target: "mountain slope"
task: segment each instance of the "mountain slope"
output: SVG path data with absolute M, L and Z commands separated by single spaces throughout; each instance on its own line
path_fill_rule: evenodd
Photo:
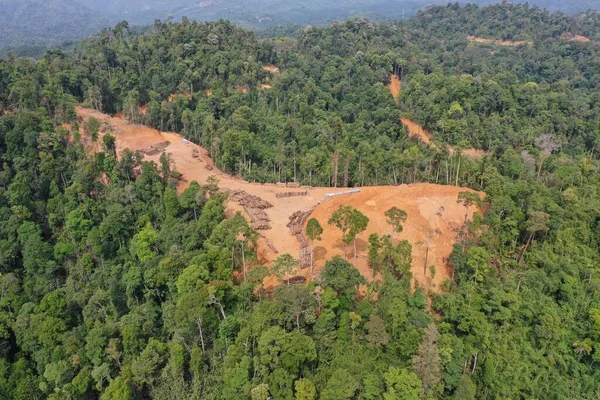
M 109 23 L 108 18 L 98 12 L 83 6 L 72 0 L 0 0 L 0 37 L 2 37 L 2 46 L 10 46 L 30 44 L 48 44 L 53 45 L 69 40 L 76 40 L 96 32 Z

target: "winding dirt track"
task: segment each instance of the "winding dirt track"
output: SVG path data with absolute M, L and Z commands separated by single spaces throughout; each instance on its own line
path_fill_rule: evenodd
M 413 272 L 416 282 L 432 291 L 438 291 L 443 281 L 452 276 L 448 260 L 459 229 L 465 219 L 465 208 L 456 202 L 459 191 L 469 190 L 459 187 L 425 184 L 360 188 L 360 193 L 338 196 L 326 200 L 324 195 L 344 190 L 339 188 L 321 187 L 295 189 L 271 184 L 261 184 L 247 182 L 218 170 L 204 148 L 189 142 L 185 143 L 180 135 L 133 124 L 121 117 L 112 117 L 90 109 L 80 107 L 76 110 L 80 119 L 87 121 L 91 116 L 109 124 L 115 137 L 118 155 L 126 148 L 140 150 L 161 142 L 170 141 L 165 151 L 170 154 L 176 170 L 183 174 L 183 178 L 188 182 L 195 181 L 204 184 L 210 176 L 216 176 L 222 189 L 240 189 L 272 203 L 274 207 L 265 210 L 271 221 L 272 229 L 259 231 L 264 237 L 259 242 L 258 254 L 260 263 L 268 264 L 281 254 L 288 253 L 297 258 L 300 251 L 300 245 L 287 226 L 290 215 L 297 211 L 306 211 L 316 206 L 312 216 L 318 219 L 324 229 L 321 241 L 315 244 L 315 274 L 321 270 L 326 260 L 337 254 L 343 255 L 345 251 L 340 232 L 335 228 L 327 225 L 327 221 L 335 209 L 341 204 L 354 206 L 370 218 L 369 229 L 358 237 L 360 253 L 357 267 L 368 280 L 375 280 L 366 262 L 366 245 L 369 233 L 389 234 L 391 229 L 385 221 L 384 212 L 394 205 L 408 212 L 408 219 L 404 225 L 404 231 L 396 239 L 407 239 L 413 246 Z M 308 196 L 279 199 L 277 193 L 296 191 L 308 191 Z M 228 202 L 228 214 L 243 210 L 239 205 Z M 424 268 L 427 253 L 427 266 L 434 265 L 437 271 L 433 279 L 429 270 Z M 151 156 L 145 155 L 145 159 L 158 162 L 161 154 Z M 307 276 L 311 275 L 310 268 L 299 270 L 298 274 Z M 346 253 L 349 261 L 353 262 L 353 252 L 349 249 Z M 277 249 L 276 253 L 267 244 L 267 239 Z M 187 183 L 182 182 L 180 191 L 186 187 Z M 196 151 L 199 157 L 192 157 Z
M 401 121 L 407 128 L 409 137 L 413 137 L 434 148 L 440 148 L 432 139 L 431 133 L 415 122 L 407 118 L 402 118 Z M 396 75 L 392 75 L 388 87 L 392 95 L 397 102 L 401 100 L 399 98 L 401 91 L 402 82 Z M 466 157 L 473 159 L 479 159 L 488 154 L 488 153 L 483 150 L 474 148 L 463 149 L 461 154 Z M 452 146 L 448 146 L 449 153 L 454 155 L 456 151 Z

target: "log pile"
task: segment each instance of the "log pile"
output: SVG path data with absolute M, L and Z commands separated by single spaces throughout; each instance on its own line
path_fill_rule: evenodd
M 242 190 L 234 190 L 229 193 L 229 199 L 236 202 L 242 206 L 250 219 L 250 226 L 256 230 L 266 230 L 271 229 L 270 220 L 267 214 L 264 210 L 273 207 L 272 204 L 256 196 L 250 194 Z
M 304 211 L 298 211 L 292 214 L 289 218 L 289 223 L 286 225 L 291 229 L 291 234 L 295 236 L 300 245 L 299 259 L 300 263 L 300 268 L 305 268 L 310 267 L 310 265 L 312 250 L 307 239 L 302 232 L 304 224 L 315 208 L 311 208 L 310 210 Z
M 161 142 L 148 147 L 140 150 L 141 153 L 147 155 L 151 156 L 156 155 L 164 151 L 170 144 L 169 140 L 164 142 Z
M 295 276 L 285 280 L 284 279 L 284 283 L 287 284 L 305 284 L 307 280 L 307 278 L 303 276 Z
M 311 259 L 312 249 L 309 245 L 309 247 L 305 247 L 300 250 L 300 259 L 299 257 L 300 264 L 300 268 L 307 268 L 311 267 Z
M 276 194 L 276 198 L 286 198 L 290 197 L 307 196 L 309 192 L 305 191 L 303 192 L 288 192 L 278 193 Z
M 261 234 L 260 236 L 265 242 L 271 251 L 273 251 L 275 254 L 279 254 L 279 252 L 270 240 L 263 235 Z
M 230 193 L 230 199 L 245 207 L 255 208 L 260 209 L 266 209 L 271 208 L 274 206 L 268 202 L 257 196 L 251 195 L 243 190 L 232 190 Z
M 290 228 L 292 236 L 302 232 L 303 226 L 308 218 L 313 212 L 314 208 L 309 209 L 311 210 L 305 211 L 298 211 L 292 214 L 289 218 L 289 222 L 286 226 Z

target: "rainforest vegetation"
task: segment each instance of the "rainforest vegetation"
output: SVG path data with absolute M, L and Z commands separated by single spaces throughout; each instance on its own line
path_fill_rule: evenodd
M 503 5 L 487 7 L 449 5 L 429 8 L 407 21 L 376 24 L 363 19 L 303 30 L 298 36 L 262 39 L 227 22 L 157 22 L 145 34 L 133 34 L 125 22 L 77 45 L 72 52 L 49 51 L 40 61 L 10 57 L 0 62 L 0 398 L 13 399 L 505 399 L 596 399 L 600 397 L 600 187 L 598 148 L 600 140 L 600 13 L 565 16 L 525 6 Z M 450 260 L 456 271 L 441 295 L 411 289 L 410 262 L 405 241 L 393 246 L 389 237 L 373 238 L 368 258 L 384 279 L 367 287 L 371 295 L 360 299 L 356 288 L 365 281 L 351 263 L 339 257 L 329 260 L 319 280 L 303 285 L 282 285 L 270 293 L 259 288 L 267 267 L 244 268 L 253 259 L 256 235 L 240 215 L 226 220 L 218 182 L 191 186 L 178 195 L 174 170 L 165 157 L 158 166 L 129 151 L 116 155 L 110 135 L 89 155 L 81 142 L 75 108 L 79 103 L 109 113 L 122 112 L 133 121 L 176 132 L 206 147 L 221 169 L 258 182 L 292 181 L 323 186 L 388 185 L 421 182 L 462 185 L 487 192 L 482 214 L 466 222 Z M 399 118 L 408 117 L 431 130 L 436 147 L 409 138 Z M 386 87 L 393 73 L 403 80 L 401 99 L 397 103 Z M 514 47 L 469 41 L 468 36 L 527 42 Z M 389 214 L 397 236 L 401 238 L 402 209 Z M 470 146 L 488 151 L 486 156 L 474 160 L 461 153 Z M 310 227 L 310 241 L 318 240 L 323 220 Z M 568 41 L 565 32 L 589 37 L 589 42 Z M 281 259 L 277 266 L 285 272 L 294 260 Z M 262 68 L 272 64 L 280 68 L 278 74 Z M 474 200 L 465 195 L 459 201 L 470 205 Z

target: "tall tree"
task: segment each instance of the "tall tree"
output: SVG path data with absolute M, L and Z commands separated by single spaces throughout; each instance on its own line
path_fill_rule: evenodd
M 321 234 L 323 233 L 323 229 L 317 219 L 312 218 L 308 220 L 306 227 L 306 232 L 307 236 L 311 242 L 311 258 L 310 262 L 311 268 L 311 272 L 312 272 L 314 264 L 313 265 L 314 259 L 314 240 L 321 240 Z
M 366 230 L 369 222 L 369 218 L 356 209 L 350 206 L 345 206 L 341 205 L 332 215 L 328 221 L 328 225 L 334 225 L 342 231 L 343 235 L 342 239 L 344 243 L 349 244 L 353 241 L 354 249 L 354 265 L 356 268 L 357 258 L 356 236 Z

